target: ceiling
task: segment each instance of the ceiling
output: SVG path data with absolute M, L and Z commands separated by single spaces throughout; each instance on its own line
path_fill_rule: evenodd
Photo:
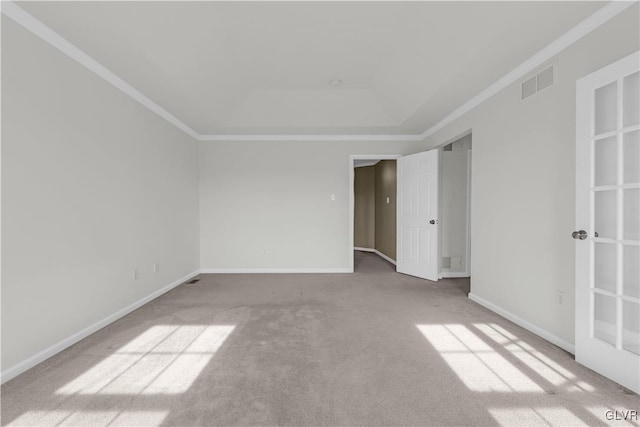
M 373 166 L 380 162 L 380 159 L 354 159 L 354 167 L 359 168 L 357 167 L 362 167 Z
M 592 1 L 473 2 L 106 2 L 22 2 L 17 4 L 202 135 L 343 134 L 390 135 L 419 134 L 606 4 Z M 337 87 L 329 84 L 334 78 L 342 82 Z

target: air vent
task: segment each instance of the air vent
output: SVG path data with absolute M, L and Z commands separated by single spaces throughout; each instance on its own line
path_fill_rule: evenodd
M 522 95 L 521 99 L 523 100 L 528 98 L 534 95 L 537 91 L 537 85 L 536 76 L 535 76 L 531 78 L 522 83 Z
M 549 87 L 553 85 L 554 81 L 554 68 L 555 67 L 551 66 L 537 74 L 537 90 L 540 91 Z
M 554 76 L 554 65 L 551 65 L 538 73 L 534 76 L 524 81 L 521 85 L 521 100 L 524 100 L 549 87 L 553 85 L 555 80 Z

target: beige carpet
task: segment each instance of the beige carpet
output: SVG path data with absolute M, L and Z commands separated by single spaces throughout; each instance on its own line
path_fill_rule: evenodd
M 442 280 L 436 284 L 394 273 L 393 267 L 373 254 L 356 253 L 356 274 L 296 275 L 202 275 L 197 284 L 185 284 L 2 386 L 2 425 L 183 425 L 457 425 L 630 425 L 625 421 L 607 421 L 607 410 L 619 411 L 610 415 L 621 419 L 621 410 L 640 410 L 640 397 L 626 393 L 614 383 L 575 363 L 572 356 L 468 300 L 468 280 Z

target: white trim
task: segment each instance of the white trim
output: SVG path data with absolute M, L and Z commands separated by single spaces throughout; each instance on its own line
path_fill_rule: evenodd
M 575 353 L 574 345 L 541 328 L 502 308 L 472 293 L 469 293 L 468 298 L 473 301 L 527 330 L 574 355 Z
M 201 135 L 102 65 L 64 38 L 11 1 L 3 0 L 1 12 L 80 63 L 154 112 L 198 141 L 230 142 L 235 141 L 422 141 L 447 125 L 460 117 L 525 75 L 626 9 L 638 1 L 612 1 L 607 4 L 514 69 L 431 127 L 420 134 L 380 135 L 347 134 L 283 135 L 270 134 L 266 135 L 238 134 L 224 135 L 220 134 L 208 135 Z
M 637 2 L 638 1 L 611 1 L 534 55 L 505 75 L 497 81 L 448 115 L 438 123 L 421 134 L 422 138 L 427 138 L 473 109 L 485 101 L 556 55 L 609 20 Z
M 354 260 L 353 251 L 355 250 L 354 237 L 355 206 L 354 185 L 355 168 L 354 163 L 355 160 L 391 160 L 401 158 L 402 154 L 351 154 L 348 159 L 349 173 L 349 180 L 347 192 L 349 199 L 349 236 L 348 257 L 349 272 L 354 273 Z
M 346 268 L 205 268 L 200 270 L 200 274 L 290 274 L 329 273 L 351 273 L 350 269 Z
M 0 383 L 4 383 L 62 351 L 85 338 L 128 314 L 185 282 L 201 273 L 197 270 L 156 291 L 101 320 L 89 326 L 28 358 L 5 370 L 0 373 Z
M 439 274 L 441 278 L 467 278 L 471 276 L 466 272 L 459 272 L 443 271 Z
M 2 13 L 56 48 L 117 88 L 141 104 L 193 138 L 198 139 L 198 133 L 162 107 L 156 103 L 97 61 L 54 31 L 49 27 L 28 13 L 11 1 L 3 1 Z
M 354 247 L 354 251 L 359 251 L 373 253 L 379 256 L 385 260 L 385 261 L 389 262 L 394 265 L 396 265 L 396 261 L 376 249 L 359 247 Z
M 396 261 L 391 258 L 390 257 L 375 249 L 374 250 L 373 252 L 385 260 L 389 262 L 394 265 L 396 265 Z
M 403 154 L 353 154 L 349 156 L 354 160 L 394 160 L 398 158 L 403 156 Z
M 2 282 L 2 276 L 1 272 L 2 268 L 2 262 L 0 262 L 0 294 L 1 296 Z M 2 68 L 1 64 L 2 60 L 0 59 L 0 94 L 2 90 L 1 85 L 2 87 L 2 80 L 1 76 L 2 72 L 1 73 Z M 3 174 L 1 173 L 2 165 L 1 167 L 2 162 L 0 160 L 0 188 L 2 188 L 2 182 L 1 184 Z M 2 211 L 1 204 L 2 206 L 1 196 L 0 199 L 0 224 L 2 224 Z M 0 134 L 0 153 L 1 153 L 3 152 L 2 147 L 2 142 L 1 131 Z M 4 8 L 3 3 L 5 2 L 1 1 L 0 2 L 0 13 L 2 12 Z M 1 371 L 0 372 L 0 385 L 2 382 L 3 375 Z M 2 252 L 1 246 L 3 245 L 0 245 L 0 260 L 4 259 L 1 255 L 1 250 Z M 0 242 L 3 241 L 1 238 L 2 231 L 1 230 L 2 227 L 0 227 Z M 0 101 L 0 117 L 2 117 L 1 110 L 1 105 L 2 103 Z M 0 40 L 0 46 L 2 46 L 1 40 L 2 36 L 0 35 Z M 0 19 L 0 31 L 2 26 Z M 1 343 L 1 339 L 0 342 L 0 347 L 2 346 Z M 1 129 L 1 125 L 0 123 L 0 127 Z M 0 307 L 0 311 L 1 313 L 1 309 Z M 1 361 L 1 357 L 0 355 L 0 359 Z M 0 33 L 1 35 L 2 30 Z M 2 18 L 1 15 L 0 18 Z M 2 54 L 0 57 L 1 58 Z
M 471 234 L 472 206 L 471 202 L 472 180 L 472 160 L 473 140 L 473 136 L 472 138 L 471 149 L 467 149 L 467 206 L 466 225 L 467 229 L 466 256 L 466 261 L 465 272 L 469 278 L 471 274 Z
M 217 135 L 198 135 L 197 140 L 202 141 L 230 142 L 239 141 L 247 142 L 254 141 L 268 142 L 271 141 L 422 141 L 423 137 L 420 135 L 404 134 L 394 135 L 335 134 L 279 134 L 258 135 L 246 134 Z

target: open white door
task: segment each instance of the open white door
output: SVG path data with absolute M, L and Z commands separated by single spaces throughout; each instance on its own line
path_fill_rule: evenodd
M 576 305 L 575 338 L 576 361 L 640 394 L 640 71 L 640 53 L 637 52 L 582 79 L 577 82 L 576 153 L 576 231 L 572 234 L 576 241 Z
M 398 272 L 434 281 L 438 281 L 438 211 L 439 150 L 435 149 L 430 151 L 402 157 L 397 159 L 397 245 L 396 268 Z

